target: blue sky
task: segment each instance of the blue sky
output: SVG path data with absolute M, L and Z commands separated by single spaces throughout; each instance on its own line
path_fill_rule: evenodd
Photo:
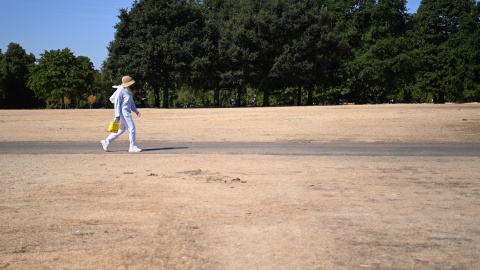
M 0 0 L 0 7 L 2 11 L 0 18 L 0 48 L 4 54 L 10 42 L 18 43 L 25 49 L 26 53 L 32 53 L 38 58 L 46 51 L 68 48 L 77 56 L 86 56 L 90 58 L 96 69 L 100 69 L 103 61 L 108 56 L 107 45 L 114 39 L 115 25 L 118 21 L 117 15 L 120 8 L 130 8 L 134 0 L 12 0 Z M 407 4 L 410 13 L 415 13 L 421 0 L 409 0 Z

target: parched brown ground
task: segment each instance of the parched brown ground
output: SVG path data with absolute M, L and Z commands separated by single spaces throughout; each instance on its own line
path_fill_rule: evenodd
M 385 157 L 225 155 L 221 154 L 178 155 L 160 154 L 116 154 L 102 152 L 95 154 L 0 155 L 0 269 L 480 269 L 480 157 Z M 139 148 L 143 141 L 164 141 L 166 146 L 176 142 L 352 142 L 369 142 L 480 143 L 480 104 L 423 105 L 397 105 L 220 109 L 143 109 L 141 118 L 135 117 Z M 97 143 L 108 135 L 106 127 L 113 116 L 113 110 L 34 110 L 28 111 L 0 111 L 0 142 L 27 141 L 91 141 Z M 116 143 L 127 145 L 127 134 Z

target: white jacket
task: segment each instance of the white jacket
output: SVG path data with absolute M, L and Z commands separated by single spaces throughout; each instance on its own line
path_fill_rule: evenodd
M 134 101 L 133 96 L 128 88 L 126 90 L 125 88 L 121 86 L 117 87 L 113 86 L 117 89 L 114 94 L 110 97 L 110 101 L 114 104 L 115 110 L 115 117 L 120 117 L 120 115 L 130 115 L 131 111 L 133 111 L 138 114 L 138 110 L 137 109 Z

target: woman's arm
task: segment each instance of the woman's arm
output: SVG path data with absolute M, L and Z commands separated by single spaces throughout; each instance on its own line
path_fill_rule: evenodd
M 132 95 L 131 106 L 131 111 L 135 112 L 137 115 L 138 116 L 140 116 L 139 113 L 138 109 L 136 107 L 135 102 L 133 98 L 133 97 Z
M 116 97 L 114 106 L 115 114 L 116 119 L 118 120 L 120 119 L 122 103 L 123 103 L 123 91 L 119 91 L 119 92 Z

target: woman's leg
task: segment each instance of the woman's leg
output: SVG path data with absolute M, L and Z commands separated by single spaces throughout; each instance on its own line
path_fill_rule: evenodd
M 130 148 L 132 148 L 136 147 L 135 140 L 136 142 L 136 130 L 135 125 L 132 118 L 131 114 L 127 114 L 129 115 L 124 115 L 124 119 L 129 133 L 130 144 Z

